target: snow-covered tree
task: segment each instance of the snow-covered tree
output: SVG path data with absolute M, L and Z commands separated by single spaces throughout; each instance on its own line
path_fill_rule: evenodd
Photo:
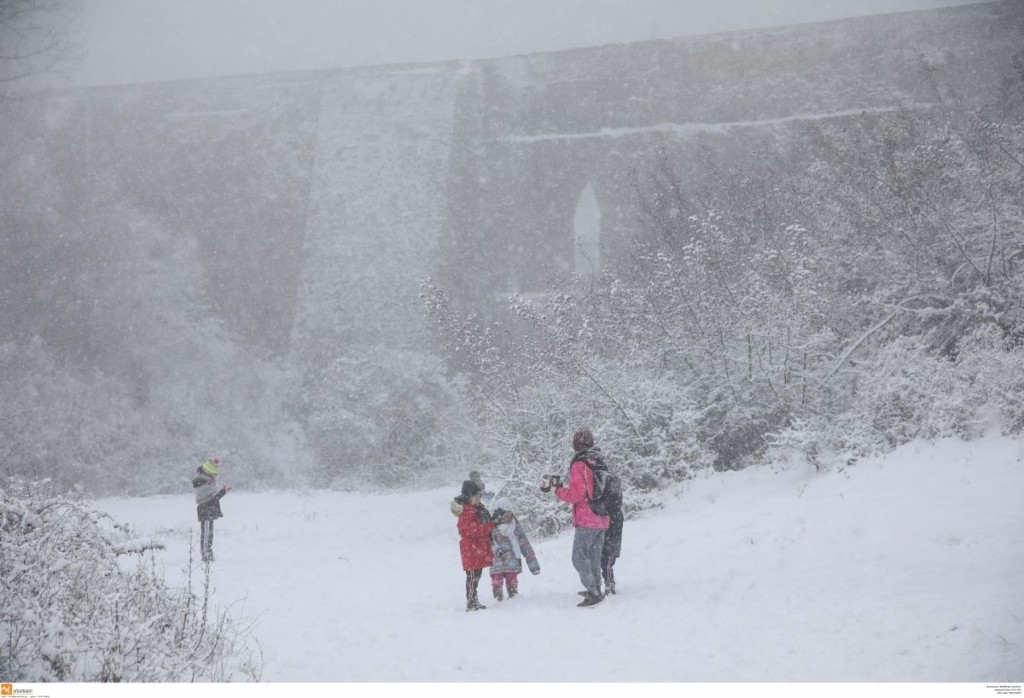
M 75 34 L 78 12 L 75 4 L 66 0 L 0 0 L 0 46 L 4 47 L 0 53 L 0 94 L 24 86 L 27 79 L 55 71 L 67 66 L 78 54 Z
M 675 152 L 663 148 L 636 177 L 638 232 L 632 253 L 608 263 L 602 273 L 589 281 L 555 280 L 542 300 L 512 299 L 507 317 L 491 324 L 453 310 L 440 289 L 428 293 L 428 309 L 448 339 L 455 365 L 468 373 L 482 415 L 511 455 L 516 482 L 532 483 L 541 472 L 561 464 L 565 440 L 577 424 L 588 422 L 621 465 L 634 494 L 662 486 L 695 467 L 737 468 L 762 458 L 771 447 L 796 446 L 811 460 L 824 449 L 853 456 L 892 447 L 916 436 L 972 435 L 993 417 L 1008 429 L 1020 429 L 1020 403 L 994 378 L 998 370 L 1020 365 L 1024 322 L 1024 213 L 1019 193 L 1024 190 L 1023 59 L 1018 56 L 1008 71 L 999 100 L 978 110 L 947 102 L 941 108 L 854 117 L 793 131 L 799 146 L 784 154 L 773 135 L 753 140 L 746 158 L 718 158 L 713 140 L 703 144 L 691 178 L 676 173 Z M 551 521 L 548 511 L 536 511 L 540 521 Z
M 51 483 L 6 480 L 0 488 L 0 676 L 14 682 L 173 682 L 259 680 L 262 664 L 247 621 L 211 606 L 209 565 L 201 570 L 190 567 L 188 588 L 177 589 L 167 586 L 151 553 L 162 546 L 157 540 L 135 537 L 128 527 L 77 501 L 54 493 Z

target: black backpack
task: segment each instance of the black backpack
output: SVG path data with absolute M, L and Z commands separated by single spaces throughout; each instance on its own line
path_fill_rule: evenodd
M 611 474 L 604 463 L 592 457 L 588 457 L 584 459 L 593 474 L 594 485 L 593 490 L 593 497 L 587 499 L 592 511 L 596 514 L 602 516 L 608 516 L 620 509 L 622 504 L 621 481 L 617 476 Z

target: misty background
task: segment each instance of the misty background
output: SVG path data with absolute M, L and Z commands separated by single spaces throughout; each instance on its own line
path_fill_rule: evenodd
M 525 490 L 540 474 L 562 470 L 576 424 L 591 423 L 644 507 L 643 495 L 703 468 L 737 469 L 782 452 L 823 464 L 885 451 L 913 438 L 1021 430 L 1022 335 L 1022 43 L 1024 20 L 1020 3 L 717 3 L 715 13 L 678 3 L 514 3 L 441 3 L 316 4 L 91 2 L 0 1 L 0 13 L 28 8 L 34 21 L 4 35 L 0 192 L 0 392 L 0 467 L 6 475 L 52 478 L 60 487 L 99 494 L 176 492 L 199 459 L 219 454 L 235 483 L 256 489 L 284 484 L 351 488 L 442 485 L 478 468 Z M 562 524 L 546 509 L 535 518 L 549 533 Z
M 380 0 L 298 0 L 286 3 L 275 0 L 145 0 L 84 0 L 77 4 L 85 52 L 67 74 L 72 85 L 132 83 L 326 69 L 354 66 L 496 57 L 822 21 L 851 17 L 970 4 L 961 0 L 723 0 L 712 5 L 698 0 L 559 0 L 550 3 L 539 0 Z

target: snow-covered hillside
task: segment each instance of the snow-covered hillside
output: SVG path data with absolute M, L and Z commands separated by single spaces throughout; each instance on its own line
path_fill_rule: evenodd
M 265 663 L 262 679 L 273 682 L 1022 682 L 1024 676 L 1024 447 L 1020 439 L 992 437 L 974 442 L 913 443 L 889 455 L 820 475 L 800 467 L 767 466 L 697 478 L 659 509 L 625 525 L 623 555 L 617 566 L 619 593 L 593 609 L 577 609 L 579 582 L 570 564 L 571 535 L 535 542 L 542 574 L 521 577 L 521 596 L 499 604 L 491 600 L 486 575 L 480 589 L 488 609 L 466 614 L 455 521 L 447 507 L 460 482 L 442 490 L 377 495 L 327 492 L 230 493 L 223 501 L 225 517 L 217 523 L 212 572 L 217 605 L 254 620 Z M 171 583 L 180 583 L 197 527 L 185 471 L 181 496 L 103 500 L 97 505 L 143 533 L 155 533 L 168 545 L 159 558 Z M 220 479 L 231 482 L 230 466 Z

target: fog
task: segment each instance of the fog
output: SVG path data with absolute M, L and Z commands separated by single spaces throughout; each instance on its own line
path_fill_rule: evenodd
M 217 0 L 82 0 L 80 22 L 84 38 L 83 60 L 61 79 L 79 85 L 118 84 L 380 64 L 482 58 L 830 20 L 846 17 L 974 4 L 977 0 L 723 0 L 493 0 Z
M 731 469 L 757 457 L 761 437 L 793 403 L 811 413 L 811 398 L 778 396 L 777 384 L 794 387 L 780 342 L 805 354 L 803 330 L 764 339 L 766 365 L 781 357 L 769 387 L 753 384 L 769 415 L 736 413 L 756 426 L 723 432 L 703 393 L 709 381 L 730 385 L 733 367 L 702 366 L 723 349 L 699 345 L 701 330 L 680 330 L 672 363 L 661 339 L 634 331 L 686 323 L 645 316 L 647 305 L 607 307 L 608 335 L 630 337 L 621 350 L 643 359 L 625 373 L 617 357 L 592 357 L 622 398 L 599 404 L 576 398 L 572 381 L 530 406 L 520 380 L 569 381 L 576 367 L 562 357 L 519 351 L 509 298 L 541 299 L 580 275 L 597 287 L 613 277 L 638 290 L 651 278 L 636 245 L 675 245 L 693 234 L 688 222 L 712 209 L 736 218 L 699 231 L 736 254 L 727 262 L 740 273 L 796 244 L 815 246 L 817 298 L 838 298 L 834 333 L 816 369 L 828 380 L 883 316 L 847 291 L 902 282 L 906 269 L 848 262 L 875 245 L 850 242 L 862 234 L 904 245 L 889 229 L 920 228 L 920 221 L 858 225 L 876 213 L 860 203 L 862 173 L 876 174 L 874 137 L 911 122 L 922 132 L 903 135 L 910 157 L 946 137 L 947 123 L 998 99 L 1024 31 L 1020 3 L 971 3 L 931 10 L 939 2 L 784 4 L 744 11 L 736 0 L 689 17 L 681 4 L 562 3 L 544 13 L 532 2 L 469 11 L 469 4 L 343 5 L 236 3 L 179 4 L 68 0 L 85 53 L 64 75 L 111 86 L 40 92 L 0 102 L 0 237 L 0 443 L 0 467 L 17 476 L 46 472 L 59 488 L 128 493 L 179 492 L 184 464 L 215 454 L 233 463 L 240 489 L 302 479 L 328 486 L 434 486 L 455 480 L 481 462 L 498 462 L 515 438 L 530 468 L 558 460 L 551 431 L 583 419 L 621 435 L 620 452 L 650 453 L 620 406 L 660 417 L 652 432 L 666 447 L 636 461 L 636 473 L 693 460 Z M 1019 230 L 1019 157 L 986 153 L 1007 168 L 989 185 L 958 161 L 945 174 L 929 161 L 906 177 L 940 179 L 932 199 L 950 204 L 922 244 L 954 255 L 933 273 L 940 298 L 951 286 L 944 268 L 965 284 L 957 254 L 993 260 L 992 235 L 977 223 L 995 192 L 1008 191 L 998 230 Z M 780 328 L 736 311 L 728 359 L 750 375 L 750 336 Z M 663 278 L 701 291 L 706 326 L 729 298 L 672 271 Z M 491 384 L 522 401 L 514 417 L 489 413 Z M 500 345 L 470 356 L 485 344 L 463 312 L 501 328 Z M 637 39 L 757 25 L 786 26 L 652 42 Z M 704 443 L 690 445 L 688 404 L 702 405 Z M 53 75 L 46 62 L 14 61 L 5 74 Z M 751 153 L 771 155 L 756 178 L 719 177 L 721 171 L 751 172 Z M 1006 143 L 1017 143 L 1019 107 L 1007 100 Z M 840 14 L 925 9 L 813 24 L 793 24 Z M 953 220 L 972 245 L 949 247 L 943 235 Z M 45 58 L 66 58 L 43 34 L 30 32 Z M 890 250 L 890 260 L 934 258 L 914 248 Z M 343 66 L 347 63 L 453 59 L 429 64 Z M 1007 284 L 1020 246 L 1006 235 Z M 658 310 L 681 307 L 671 284 Z M 744 258 L 778 233 L 769 256 Z M 765 261 L 766 284 L 787 275 Z

